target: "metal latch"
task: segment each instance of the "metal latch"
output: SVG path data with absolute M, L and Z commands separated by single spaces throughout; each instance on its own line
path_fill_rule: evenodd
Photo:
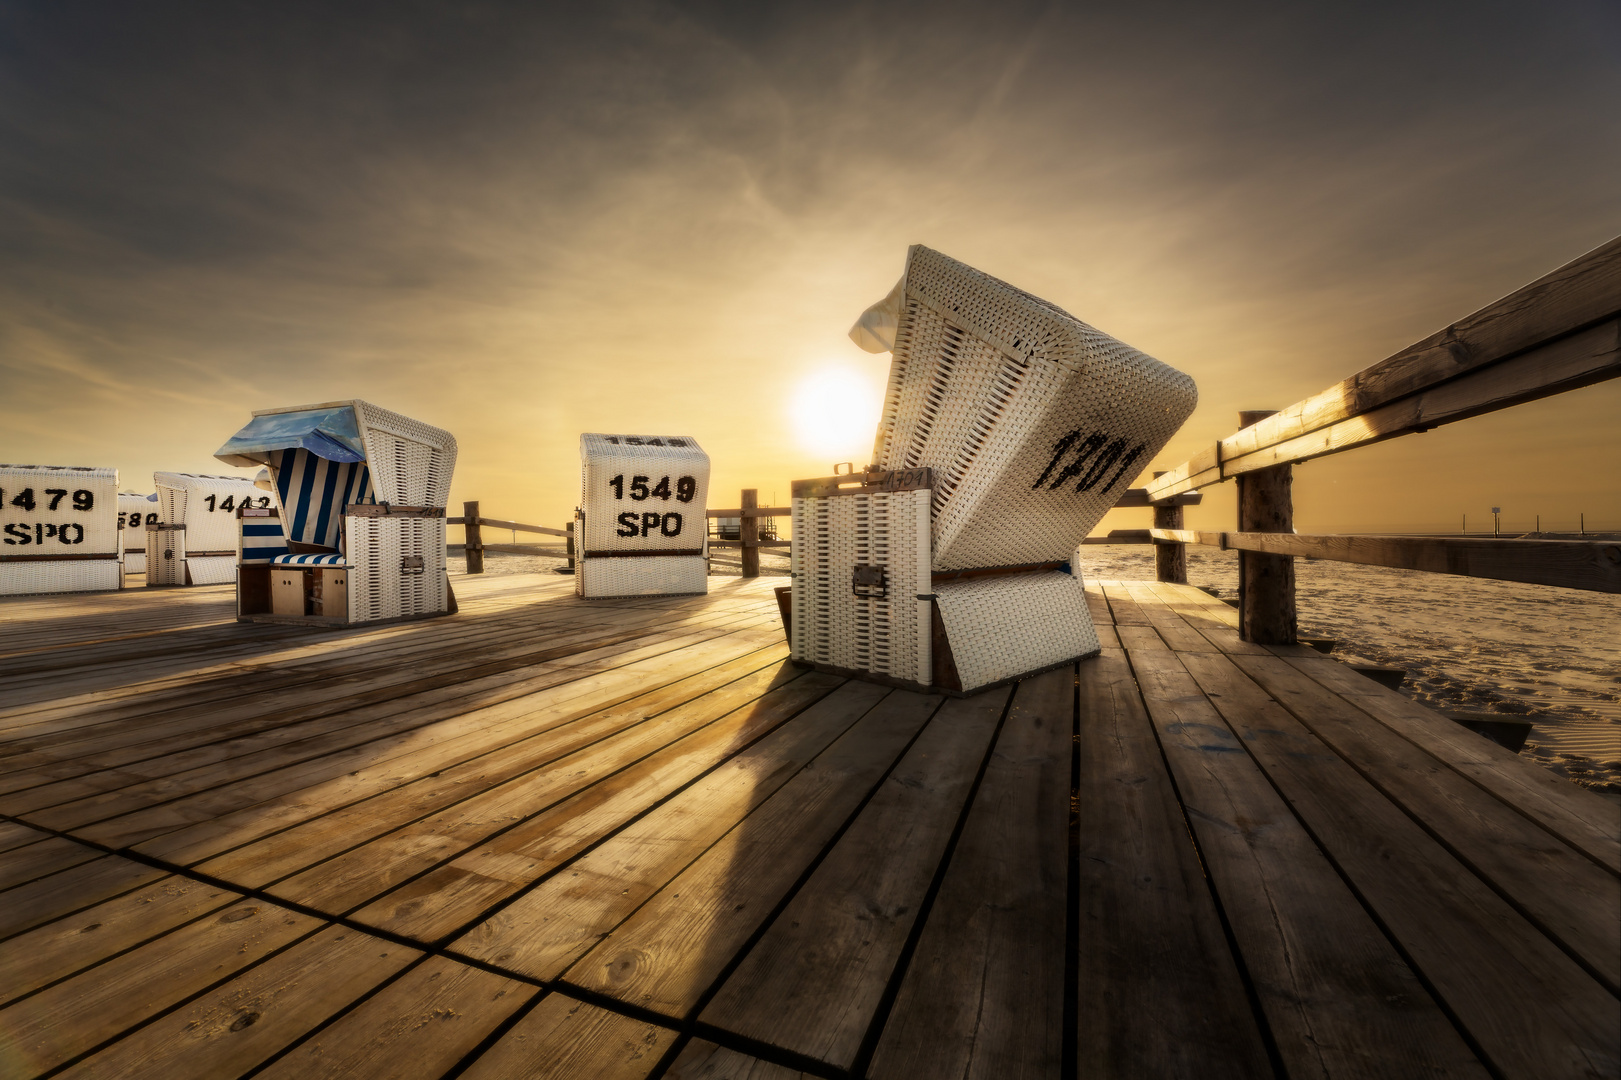
M 420 574 L 425 572 L 425 565 L 424 558 L 419 555 L 412 555 L 402 557 L 401 568 L 402 572 L 412 572 Z
M 854 593 L 857 597 L 881 599 L 887 598 L 887 574 L 884 566 L 856 565 L 853 572 L 852 584 Z

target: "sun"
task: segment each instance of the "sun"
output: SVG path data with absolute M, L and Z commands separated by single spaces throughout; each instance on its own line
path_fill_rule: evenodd
M 831 462 L 850 461 L 861 467 L 868 463 L 884 394 L 884 374 L 883 370 L 865 371 L 851 366 L 829 364 L 808 373 L 794 387 L 790 404 L 790 411 L 799 447 L 806 452 L 825 456 Z

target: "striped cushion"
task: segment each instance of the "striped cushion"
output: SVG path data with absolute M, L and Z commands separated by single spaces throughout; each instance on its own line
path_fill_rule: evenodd
M 344 507 L 351 504 L 376 502 L 365 462 L 334 462 L 319 457 L 302 448 L 280 450 L 272 456 L 272 467 L 288 539 L 325 547 L 339 547 L 340 523 Z
M 339 553 L 328 554 L 286 554 L 276 556 L 271 562 L 279 565 L 286 564 L 335 566 L 347 566 L 345 556 Z
M 268 563 L 278 556 L 287 554 L 288 550 L 279 520 L 243 518 L 241 522 L 241 560 L 243 564 Z

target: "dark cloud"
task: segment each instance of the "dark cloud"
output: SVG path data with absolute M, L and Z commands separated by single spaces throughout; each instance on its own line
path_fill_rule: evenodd
M 0 371 L 13 457 L 109 461 L 134 476 L 156 467 L 197 466 L 251 407 L 359 393 L 464 430 L 461 494 L 503 484 L 515 502 L 556 517 L 569 498 L 573 437 L 585 426 L 679 427 L 710 439 L 724 488 L 820 470 L 767 422 L 752 430 L 727 416 L 777 417 L 794 379 L 826 362 L 867 363 L 842 342 L 843 328 L 894 279 L 905 243 L 923 240 L 1038 292 L 1196 375 L 1206 402 L 1173 453 L 1213 437 L 1236 407 L 1283 404 L 1383 355 L 1619 232 L 1621 9 L 1603 0 L 1545 4 L 764 4 L 691 1 L 598 4 L 0 3 Z M 135 419 L 153 410 L 169 418 L 160 432 Z

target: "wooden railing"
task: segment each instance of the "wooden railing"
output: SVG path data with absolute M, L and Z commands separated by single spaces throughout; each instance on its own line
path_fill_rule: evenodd
M 483 573 L 483 553 L 487 551 L 515 554 L 565 556 L 573 566 L 575 550 L 572 529 L 567 526 L 560 529 L 481 517 L 477 500 L 464 503 L 464 516 L 446 518 L 448 525 L 462 525 L 466 531 L 465 545 L 449 545 L 450 550 L 464 549 L 467 560 L 467 574 Z M 792 540 L 759 537 L 759 520 L 792 515 L 791 507 L 758 507 L 758 489 L 743 489 L 739 507 L 707 509 L 706 519 L 739 519 L 738 539 L 709 537 L 709 548 L 739 548 L 739 563 L 744 577 L 759 576 L 759 551 L 764 548 L 791 548 Z M 1125 490 L 1115 508 L 1156 507 L 1155 524 L 1180 529 L 1182 506 L 1199 504 L 1203 496 L 1195 492 L 1173 496 L 1161 505 L 1150 502 L 1143 488 Z M 486 543 L 481 533 L 484 527 L 565 537 L 566 545 Z M 1151 530 L 1114 530 L 1106 536 L 1086 538 L 1085 544 L 1155 544 Z M 1186 582 L 1185 557 L 1179 544 L 1157 547 L 1156 559 L 1181 558 L 1180 576 L 1160 578 Z
M 1587 386 L 1621 375 L 1621 238 L 1616 239 L 1338 384 L 1282 410 L 1240 413 L 1238 431 L 1149 482 L 1145 495 L 1155 507 L 1165 507 L 1176 496 L 1231 479 L 1238 481 L 1238 530 L 1231 532 L 1188 531 L 1157 516 L 1150 536 L 1163 549 L 1198 543 L 1239 552 L 1241 631 L 1246 640 L 1279 645 L 1296 639 L 1293 557 L 1299 556 L 1621 593 L 1621 544 L 1610 542 L 1295 534 L 1292 519 L 1292 465 Z

